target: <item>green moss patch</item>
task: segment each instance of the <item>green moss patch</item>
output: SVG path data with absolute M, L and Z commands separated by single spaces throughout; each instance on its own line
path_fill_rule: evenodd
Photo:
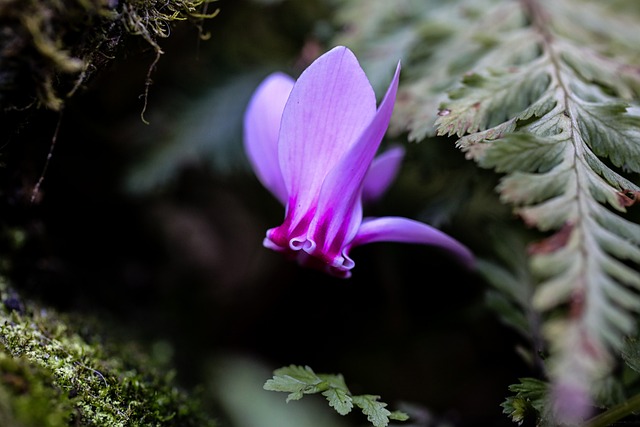
M 159 360 L 163 357 L 153 358 L 136 344 L 110 341 L 93 320 L 84 317 L 60 313 L 32 302 L 24 301 L 0 277 L 0 411 L 0 425 L 7 427 L 108 426 L 146 426 L 214 427 L 217 423 L 202 409 L 200 399 L 174 384 L 174 371 Z

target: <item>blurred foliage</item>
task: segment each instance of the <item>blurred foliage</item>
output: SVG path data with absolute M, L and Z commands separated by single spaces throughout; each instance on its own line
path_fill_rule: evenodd
M 184 109 L 177 109 L 182 112 L 170 122 L 171 126 L 162 126 L 161 139 L 152 131 L 140 135 L 140 141 L 145 142 L 149 145 L 148 157 L 135 165 L 126 184 L 127 189 L 133 193 L 145 193 L 169 184 L 185 168 L 194 164 L 201 164 L 225 176 L 238 171 L 246 170 L 246 159 L 242 150 L 241 132 L 244 109 L 251 94 L 251 89 L 256 85 L 256 78 L 255 74 L 237 76 L 230 82 L 212 91 L 196 103 L 192 102 L 186 104 Z

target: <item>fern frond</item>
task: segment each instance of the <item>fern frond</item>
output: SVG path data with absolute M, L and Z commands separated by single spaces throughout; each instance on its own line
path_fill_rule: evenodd
M 409 34 L 403 47 L 403 79 L 393 120 L 397 132 L 407 131 L 411 141 L 435 135 L 458 137 L 457 146 L 482 167 L 504 174 L 498 189 L 503 203 L 511 204 L 525 223 L 550 236 L 529 248 L 531 274 L 538 283 L 533 298 L 534 307 L 546 316 L 544 328 L 552 351 L 549 366 L 560 414 L 569 418 L 584 415 L 585 408 L 570 407 L 568 395 L 596 395 L 598 380 L 611 370 L 614 354 L 623 346 L 624 336 L 634 331 L 640 304 L 640 226 L 628 218 L 627 209 L 637 202 L 640 189 L 634 182 L 634 174 L 640 172 L 640 72 L 640 32 L 636 31 L 640 18 L 640 8 L 621 1 L 569 0 L 474 1 L 460 0 L 420 7 L 417 2 L 401 2 L 413 15 L 402 18 L 403 32 Z M 356 42 L 363 51 L 373 52 L 374 34 L 360 35 Z M 378 19 L 376 29 L 393 34 L 394 19 Z
M 579 30 L 584 39 L 574 40 L 553 29 L 563 27 L 564 13 L 576 11 L 574 2 L 530 2 L 522 2 L 532 24 L 527 27 L 539 46 L 540 55 L 510 73 L 508 69 L 486 69 L 474 71 L 475 79 L 462 79 L 462 86 L 450 92 L 450 99 L 440 107 L 450 112 L 436 120 L 438 134 L 461 136 L 457 145 L 482 166 L 505 174 L 498 189 L 504 202 L 513 204 L 517 212 L 527 224 L 546 232 L 554 232 L 548 240 L 531 248 L 531 268 L 539 283 L 533 302 L 538 310 L 549 313 L 569 305 L 564 316 L 547 321 L 545 329 L 551 345 L 550 373 L 556 385 L 559 416 L 571 418 L 583 415 L 586 408 L 569 407 L 565 395 L 596 394 L 595 383 L 610 371 L 613 359 L 611 351 L 621 349 L 624 336 L 633 332 L 636 324 L 635 317 L 640 308 L 640 275 L 636 267 L 640 260 L 639 226 L 620 216 L 632 204 L 639 188 L 623 174 L 640 171 L 640 117 L 629 102 L 638 94 L 640 75 L 632 73 L 612 79 L 614 70 L 633 68 L 603 55 L 592 42 L 605 27 L 590 28 L 599 20 L 586 12 L 599 13 L 603 10 L 591 4 L 581 12 L 587 25 Z M 461 137 L 465 134 L 487 131 L 509 123 L 509 129 L 483 138 Z M 570 16 L 574 26 L 581 22 Z
M 390 420 L 405 421 L 409 418 L 404 412 L 398 411 L 389 412 L 386 408 L 387 404 L 378 400 L 381 396 L 373 395 L 353 395 L 349 390 L 341 374 L 317 374 L 308 366 L 289 365 L 275 370 L 273 378 L 266 381 L 263 387 L 266 390 L 284 392 L 289 392 L 286 402 L 301 399 L 304 394 L 310 394 L 321 393 L 327 400 L 330 406 L 334 408 L 340 415 L 347 415 L 353 409 L 354 405 L 360 408 L 374 427 L 385 427 L 389 425 Z
M 403 63 L 403 82 L 400 86 L 390 129 L 390 133 L 399 133 L 409 129 L 409 139 L 418 141 L 435 134 L 434 122 L 437 117 L 438 106 L 447 99 L 446 91 L 456 85 L 464 74 L 472 70 L 477 63 L 495 67 L 517 65 L 537 55 L 537 46 L 522 29 L 527 19 L 516 2 L 500 0 L 455 0 L 443 2 L 436 0 L 370 0 L 364 1 L 332 0 L 339 7 L 336 13 L 338 24 L 348 24 L 347 30 L 335 37 L 335 43 L 349 45 L 356 54 L 375 88 L 381 88 L 389 78 L 388 70 L 393 68 L 399 56 Z

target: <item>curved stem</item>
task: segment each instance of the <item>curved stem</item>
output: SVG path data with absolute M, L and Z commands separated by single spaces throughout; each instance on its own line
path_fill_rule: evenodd
M 614 422 L 623 418 L 637 411 L 640 411 L 640 394 L 636 394 L 624 402 L 611 408 L 604 412 L 588 420 L 584 427 L 605 427 L 610 425 Z

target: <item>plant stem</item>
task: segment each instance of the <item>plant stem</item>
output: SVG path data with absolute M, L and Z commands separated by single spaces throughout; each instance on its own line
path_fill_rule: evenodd
M 640 394 L 636 394 L 624 402 L 590 419 L 585 425 L 585 427 L 605 427 L 610 425 L 614 422 L 621 419 L 634 412 L 640 410 Z

